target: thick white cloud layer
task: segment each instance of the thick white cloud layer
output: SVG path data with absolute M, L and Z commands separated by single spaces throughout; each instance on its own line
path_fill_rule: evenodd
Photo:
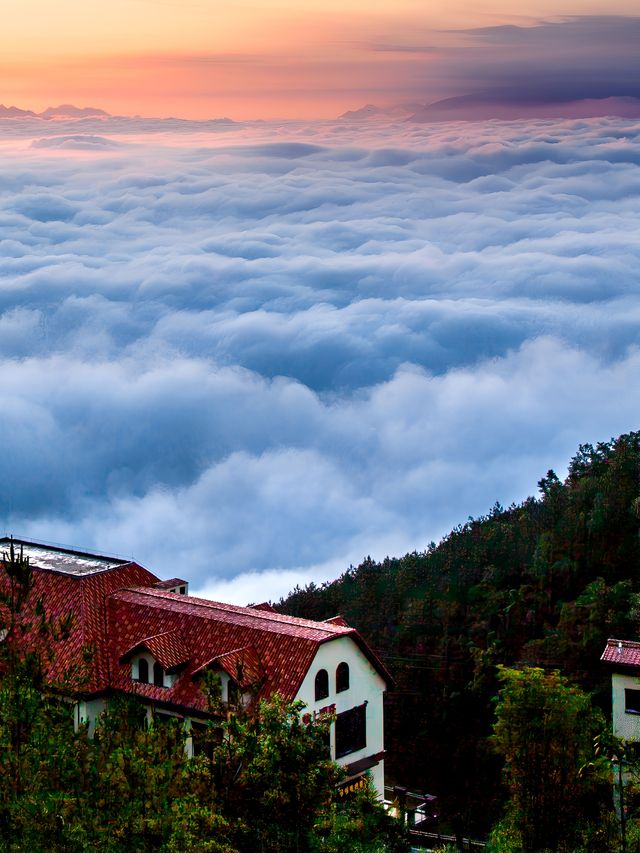
M 159 573 L 188 575 L 194 588 L 244 601 L 278 597 L 297 582 L 330 577 L 362 558 L 422 548 L 468 516 L 527 496 L 550 466 L 561 470 L 580 441 L 596 441 L 639 426 L 640 123 L 620 120 L 404 125 L 223 126 L 217 131 L 143 134 L 144 126 L 101 130 L 80 123 L 44 138 L 14 124 L 0 163 L 0 403 L 2 516 L 7 532 L 133 556 Z

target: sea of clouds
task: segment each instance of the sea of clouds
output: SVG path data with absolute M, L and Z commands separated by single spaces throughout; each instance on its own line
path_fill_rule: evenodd
M 415 125 L 329 123 L 186 126 L 78 122 L 41 131 L 35 122 L 8 123 L 0 148 L 0 460 L 2 526 L 7 533 L 131 556 L 161 575 L 187 577 L 198 592 L 242 603 L 279 597 L 298 583 L 331 578 L 369 554 L 377 558 L 423 549 L 461 521 L 535 493 L 537 480 L 553 467 L 562 475 L 576 447 L 640 427 L 640 293 L 640 121 L 596 119 Z

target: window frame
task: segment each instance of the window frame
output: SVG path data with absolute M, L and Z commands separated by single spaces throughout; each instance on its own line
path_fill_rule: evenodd
M 328 671 L 322 667 L 316 674 L 314 682 L 314 694 L 316 702 L 328 698 L 329 694 L 329 678 Z
M 625 713 L 640 716 L 640 688 L 624 688 L 625 700 Z M 634 707 L 631 707 L 632 703 Z
M 367 718 L 366 709 L 368 704 L 366 700 L 363 704 L 354 707 L 337 715 L 335 723 L 335 755 L 336 759 L 365 749 L 367 745 Z
M 165 671 L 161 664 L 157 661 L 154 661 L 153 668 L 153 685 L 157 687 L 165 687 Z
M 137 675 L 138 673 L 137 681 L 144 684 L 149 684 L 149 663 L 145 657 L 140 657 L 137 662 Z M 145 677 L 143 678 L 141 673 L 141 669 L 142 665 L 144 667 Z
M 337 665 L 335 677 L 336 685 L 336 693 L 344 692 L 350 689 L 350 668 L 348 662 L 343 661 Z

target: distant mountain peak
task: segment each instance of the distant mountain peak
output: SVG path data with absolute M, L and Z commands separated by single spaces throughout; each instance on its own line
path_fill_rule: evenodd
M 28 118 L 48 120 L 64 120 L 86 118 L 109 118 L 110 114 L 103 110 L 92 107 L 86 107 L 80 108 L 70 104 L 62 104 L 58 106 L 48 108 L 39 113 L 29 110 L 22 109 L 13 105 L 8 107 L 0 103 L 0 118 Z
M 24 110 L 12 105 L 8 107 L 3 104 L 0 104 L 0 118 L 10 118 L 33 117 L 38 117 L 35 112 L 28 110 Z
M 364 121 L 377 118 L 384 119 L 405 119 L 425 107 L 424 103 L 414 103 L 400 103 L 384 107 L 380 107 L 373 104 L 367 104 L 356 110 L 351 110 L 344 113 L 337 117 L 341 120 L 354 121 Z
M 80 108 L 70 104 L 62 104 L 56 107 L 49 107 L 40 113 L 39 117 L 49 120 L 54 119 L 67 118 L 108 118 L 110 114 L 103 110 L 92 107 L 86 107 Z

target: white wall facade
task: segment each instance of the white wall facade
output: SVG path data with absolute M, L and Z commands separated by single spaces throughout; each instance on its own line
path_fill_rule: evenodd
M 640 714 L 626 711 L 625 706 L 625 690 L 628 689 L 640 691 L 640 676 L 636 676 L 614 672 L 612 676 L 612 723 L 614 735 L 623 739 L 640 741 Z
M 384 723 L 383 698 L 386 683 L 353 639 L 347 636 L 341 636 L 321 644 L 296 696 L 306 705 L 304 712 L 316 716 L 324 714 L 339 714 L 366 703 L 366 746 L 336 759 L 335 723 L 331 724 L 330 739 L 331 755 L 340 765 L 345 766 L 367 757 L 376 755 L 384 751 Z M 76 705 L 74 717 L 76 729 L 83 723 L 89 723 L 89 737 L 94 735 L 96 719 L 107 709 L 108 700 L 102 698 L 90 700 L 81 700 Z M 329 691 L 328 697 L 315 701 L 315 676 L 321 668 L 328 672 Z M 370 769 L 372 780 L 380 799 L 384 792 L 384 760 Z M 336 688 L 336 672 L 339 664 L 345 662 L 349 668 L 349 689 L 338 692 Z M 146 652 L 132 659 L 131 679 L 137 680 L 139 658 L 145 657 L 149 664 L 150 680 L 153 684 L 153 657 Z M 228 674 L 221 672 L 223 701 L 228 698 Z M 192 744 L 190 736 L 186 745 L 188 754 L 192 754 Z M 161 713 L 182 716 L 178 713 L 163 709 Z M 190 719 L 185 719 L 186 728 L 190 729 Z M 151 716 L 151 706 L 146 706 L 148 716 Z M 165 679 L 174 679 L 165 673 Z M 634 680 L 640 686 L 640 679 Z M 640 717 L 636 720 L 640 727 Z
M 384 731 L 383 698 L 385 682 L 352 638 L 345 635 L 326 642 L 320 646 L 296 696 L 305 703 L 307 712 L 318 715 L 335 705 L 335 715 L 366 703 L 366 747 L 336 759 L 340 765 L 348 765 L 368 756 L 376 755 L 384 750 Z M 329 695 L 325 698 L 315 701 L 315 675 L 323 668 L 329 675 Z M 341 692 L 336 692 L 336 670 L 341 661 L 349 665 L 349 688 Z M 383 798 L 384 786 L 384 761 L 371 769 L 372 779 L 379 796 Z M 331 726 L 331 757 L 335 759 L 335 722 Z
M 95 725 L 98 718 L 106 711 L 108 704 L 108 700 L 104 698 L 97 698 L 99 699 L 83 700 L 76 703 L 74 711 L 74 727 L 77 732 L 81 724 L 88 724 L 88 736 L 92 738 L 95 732 Z

